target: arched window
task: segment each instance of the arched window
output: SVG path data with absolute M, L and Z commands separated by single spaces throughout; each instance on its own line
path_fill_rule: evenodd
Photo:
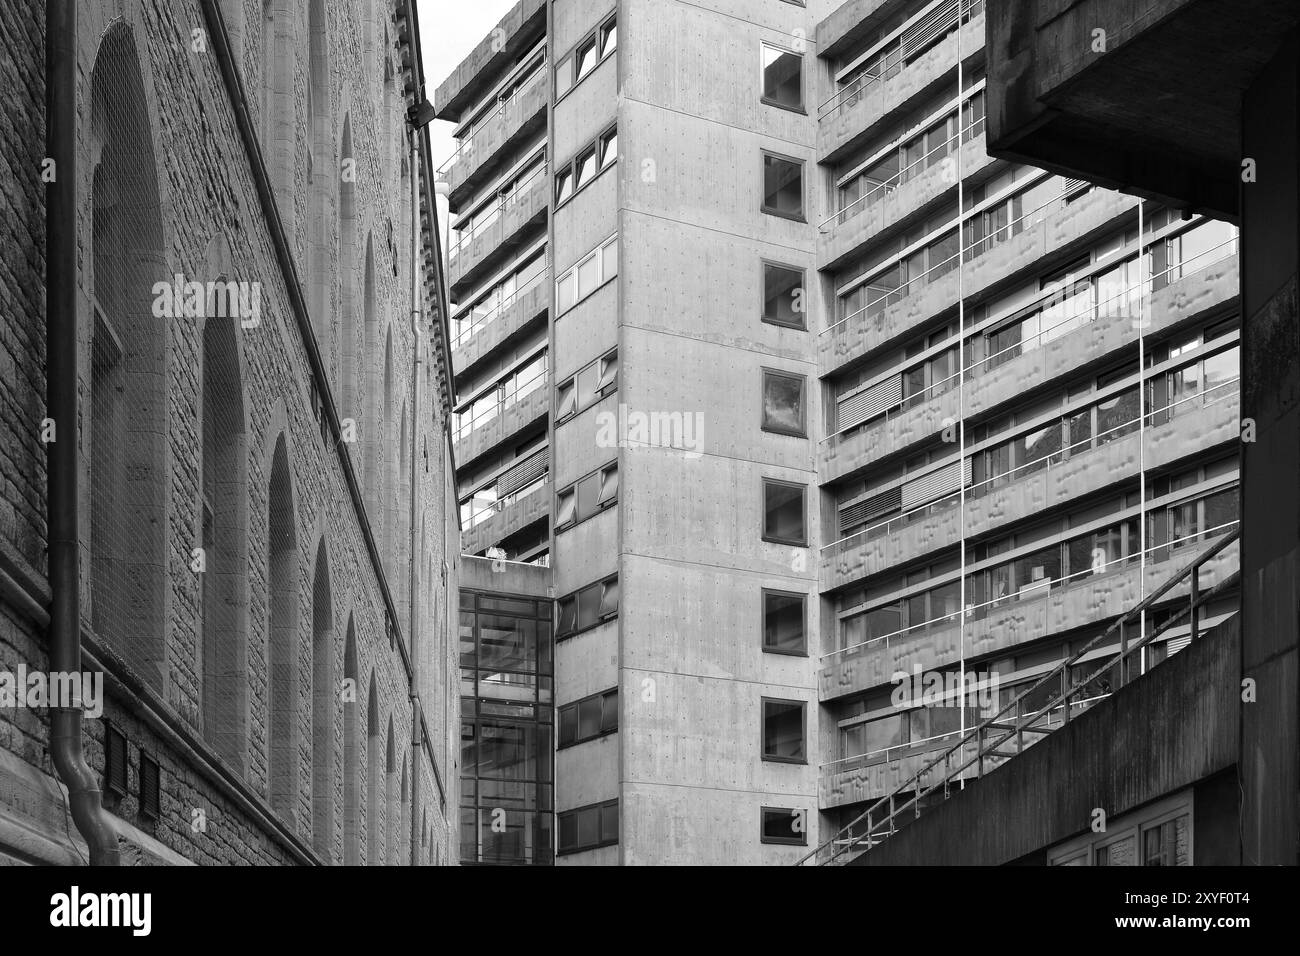
M 313 844 L 318 854 L 327 862 L 331 860 L 334 841 L 335 772 L 334 757 L 335 744 L 334 733 L 335 702 L 339 699 L 338 686 L 334 678 L 333 639 L 333 611 L 329 561 L 323 538 L 317 549 L 313 579 L 312 703 L 312 822 Z
M 292 821 L 296 812 L 299 774 L 298 685 L 298 646 L 299 567 L 293 489 L 285 436 L 282 432 L 277 438 L 273 455 L 268 500 L 269 663 L 270 669 L 269 706 L 269 755 L 272 807 Z
M 382 758 L 379 715 L 378 711 L 376 679 L 372 671 L 370 682 L 367 715 L 367 793 L 366 802 L 367 824 L 367 854 L 366 861 L 368 865 L 378 865 L 383 859 L 383 835 L 379 790 Z
M 305 271 L 309 308 L 317 340 L 332 376 L 336 376 L 331 293 L 335 271 L 332 264 L 331 197 L 330 183 L 336 182 L 339 172 L 333 161 L 329 79 L 330 73 L 327 27 L 323 0 L 310 0 L 308 15 L 309 77 L 307 88 L 308 149 L 307 154 L 308 198 L 307 267 Z M 342 262 L 355 261 L 355 234 L 351 237 L 352 247 Z
M 412 863 L 419 862 L 410 859 L 409 854 L 412 850 L 409 844 L 411 825 L 411 812 L 410 785 L 408 777 L 408 761 L 404 752 L 402 762 L 400 782 L 400 790 L 401 808 L 399 820 L 399 828 L 395 844 L 398 849 L 395 861 L 396 865 L 405 865 L 408 861 Z
M 363 438 L 363 484 L 369 516 L 375 524 L 375 533 L 380 535 L 379 519 L 381 459 L 383 447 L 383 433 L 384 421 L 379 403 L 380 371 L 378 366 L 377 323 L 377 297 L 373 243 L 373 235 L 367 234 L 364 253 L 362 355 L 359 365 L 364 379 L 361 415 Z
M 297 5 L 291 0 L 262 0 L 262 70 L 260 92 L 260 147 L 274 190 L 280 217 L 291 240 L 295 231 L 294 172 L 297 167 L 296 126 L 294 119 L 294 94 L 297 63 L 294 16 Z
M 90 570 L 89 613 L 96 635 L 119 653 L 146 682 L 166 698 L 168 692 L 166 578 L 168 519 L 166 511 L 168 418 L 166 360 L 169 318 L 153 317 L 153 286 L 158 282 L 171 283 L 173 270 L 166 264 L 154 148 L 137 49 L 130 27 L 119 21 L 102 39 L 92 72 L 90 102 L 91 137 L 99 153 L 92 180 L 91 307 L 82 336 L 90 348 L 81 365 L 89 374 L 85 427 L 89 457 L 83 493 L 89 497 L 89 536 L 84 542 Z
M 329 171 L 339 182 L 339 228 L 340 242 L 338 268 L 341 281 L 340 313 L 341 317 L 340 342 L 338 348 L 339 376 L 341 380 L 342 416 L 356 420 L 361 418 L 359 403 L 361 345 L 358 339 L 357 311 L 359 307 L 356 285 L 358 267 L 357 222 L 353 147 L 350 118 L 345 116 L 337 170 Z
M 389 545 L 389 559 L 393 561 L 389 574 L 393 580 L 394 601 L 399 613 L 405 615 L 409 613 L 408 597 L 409 587 L 408 555 L 410 548 L 409 532 L 410 526 L 409 501 L 410 485 L 408 447 L 409 442 L 407 408 L 403 401 L 398 423 L 396 466 L 395 482 L 398 492 L 390 501 L 389 507 L 394 511 L 390 524 L 393 531 L 393 537 Z M 406 626 L 409 621 L 404 617 L 401 625 Z
M 247 543 L 248 528 L 247 459 L 245 408 L 237 329 L 241 318 L 230 297 L 217 290 L 210 300 L 203 323 L 201 427 L 202 444 L 200 494 L 196 512 L 199 546 L 203 548 L 205 569 L 199 576 L 199 664 L 202 676 L 202 724 L 204 737 L 231 766 L 242 773 L 247 767 L 248 604 Z M 227 275 L 205 277 L 217 281 L 216 290 L 226 289 Z M 228 258 L 222 251 L 210 256 L 209 263 Z
M 396 862 L 398 842 L 397 834 L 398 808 L 396 753 L 393 720 L 390 714 L 387 732 L 385 792 L 385 808 L 387 835 L 385 843 L 387 852 L 381 859 L 384 864 L 391 865 Z
M 393 546 L 395 529 L 393 518 L 396 479 L 395 456 L 390 452 L 396 438 L 393 408 L 394 399 L 392 330 L 390 325 L 385 334 L 382 375 L 382 403 L 378 427 L 375 433 L 375 446 L 368 458 L 374 461 L 379 475 L 379 482 L 371 487 L 377 493 L 372 497 L 371 512 L 381 523 L 380 552 L 387 564 L 386 570 L 390 580 L 395 572 L 392 562 L 396 551 Z
M 346 865 L 361 865 L 361 818 L 360 793 L 362 784 L 360 758 L 361 738 L 360 703 L 357 697 L 359 689 L 355 627 L 354 617 L 349 614 L 345 640 L 344 657 L 345 693 L 343 697 L 344 717 L 344 861 Z

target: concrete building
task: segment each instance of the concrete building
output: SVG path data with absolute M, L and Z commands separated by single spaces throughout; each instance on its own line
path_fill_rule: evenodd
M 547 518 L 555 645 L 557 864 L 787 863 L 830 839 L 988 715 L 1088 645 L 1087 665 L 1105 664 L 1118 649 L 1093 638 L 1237 526 L 1238 331 L 1236 230 L 1154 195 L 1145 202 L 988 153 L 985 6 L 978 0 L 850 0 L 846 3 L 524 0 L 437 92 L 439 115 L 460 120 L 462 145 L 449 171 L 463 270 L 515 267 L 545 223 L 546 288 L 524 316 L 490 309 L 453 358 L 458 380 L 504 383 L 545 347 L 550 385 L 538 402 L 548 447 Z M 463 387 L 460 407 L 484 426 L 495 464 L 469 475 L 469 456 L 458 453 L 462 507 L 534 446 L 515 441 L 507 402 L 477 416 Z M 517 497 L 493 510 L 493 531 L 466 541 L 525 561 Z M 513 193 L 516 169 L 547 163 L 545 213 Z M 900 672 L 979 692 L 899 701 Z M 1189 628 L 1178 624 L 1145 650 L 1143 669 L 1186 647 Z M 548 77 L 534 107 L 511 92 L 540 56 Z M 1233 543 L 1206 564 L 1203 586 L 1227 581 L 1238 564 Z M 565 709 L 596 700 L 590 733 L 565 734 Z M 478 295 L 452 260 L 453 297 L 465 322 Z M 1236 609 L 1228 590 L 1199 619 L 1209 630 Z M 1185 584 L 1148 610 L 1147 627 L 1166 621 Z M 1111 692 L 1103 679 L 1071 715 Z
M 0 8 L 0 40 L 12 80 L 5 85 L 3 248 L 3 512 L 0 559 L 0 861 L 21 863 L 444 864 L 457 862 L 458 717 L 452 640 L 459 546 L 449 428 L 452 390 L 447 310 L 427 139 L 407 123 L 425 97 L 414 5 L 380 0 L 198 0 L 164 5 L 108 0 Z M 84 671 L 101 692 L 77 701 L 35 698 L 15 675 Z

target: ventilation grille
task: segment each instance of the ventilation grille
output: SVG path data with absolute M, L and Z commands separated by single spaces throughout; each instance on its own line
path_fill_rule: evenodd
M 105 723 L 105 762 L 104 783 L 106 792 L 125 797 L 128 789 L 128 772 L 127 768 L 128 752 L 128 743 L 126 735 L 115 726 Z
M 142 752 L 140 756 L 140 772 L 139 815 L 152 821 L 160 818 L 161 809 L 160 767 L 157 761 L 151 756 Z

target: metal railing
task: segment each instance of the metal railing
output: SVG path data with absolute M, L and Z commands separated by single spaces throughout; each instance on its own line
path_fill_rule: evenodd
M 497 304 L 487 312 L 475 315 L 471 309 L 469 315 L 473 317 L 468 320 L 452 320 L 459 323 L 452 342 L 453 349 L 458 348 L 486 325 L 493 321 L 523 296 L 530 292 L 544 281 L 548 269 L 543 265 L 534 276 L 526 281 L 507 296 L 501 297 Z
M 1135 432 L 1145 418 L 1149 420 L 1161 415 L 1173 416 L 1179 406 L 1194 403 L 1207 407 L 1237 396 L 1237 390 L 1210 398 L 1210 394 L 1240 384 L 1238 376 L 1142 414 L 1118 425 L 967 486 L 965 492 L 967 497 L 980 498 L 986 489 L 1011 483 L 1024 474 L 1047 472 L 1068 462 L 1077 462 L 1078 455 Z M 932 514 L 950 509 L 962 493 L 960 489 L 909 510 L 901 512 L 823 546 L 820 550 L 823 554 L 833 548 L 844 549 L 849 543 L 865 536 L 872 537 L 888 534 L 902 526 L 920 521 Z M 1064 415 L 1042 428 L 1051 428 L 1089 409 L 1091 405 Z M 1139 387 L 1141 383 L 1135 382 L 1133 387 Z
M 469 243 L 484 230 L 493 225 L 516 204 L 538 178 L 546 175 L 549 164 L 544 161 L 524 179 L 515 182 L 509 193 L 505 195 L 497 195 L 491 202 L 474 213 L 472 225 L 466 230 L 453 227 L 453 240 L 448 249 L 448 258 L 449 262 L 459 254 L 463 246 Z
M 851 107 L 872 87 L 899 74 L 917 56 L 941 42 L 958 29 L 982 13 L 985 0 L 947 0 L 919 12 L 899 29 L 894 38 L 873 52 L 869 60 L 854 71 L 839 90 L 818 107 L 818 120 L 824 120 L 842 108 Z M 918 27 L 923 27 L 918 36 Z
M 511 379 L 504 388 L 498 385 L 498 398 L 494 404 L 477 407 L 477 402 L 470 406 L 476 409 L 468 415 L 460 414 L 456 417 L 453 441 L 460 442 L 473 431 L 497 417 L 535 391 L 544 387 L 549 371 L 548 367 L 543 367 L 527 379 L 520 381 Z
M 868 852 L 898 831 L 897 819 L 910 810 L 914 819 L 919 818 L 925 798 L 940 791 L 946 800 L 954 781 L 964 781 L 967 769 L 973 768 L 976 780 L 1056 729 L 1039 723 L 1048 714 L 1060 710 L 1065 724 L 1071 717 L 1072 700 L 1096 681 L 1113 672 L 1115 691 L 1128 682 L 1133 655 L 1144 650 L 1153 640 L 1186 617 L 1189 621 L 1191 643 L 1199 639 L 1198 610 L 1241 580 L 1239 570 L 1203 593 L 1200 588 L 1200 569 L 1240 537 L 1239 526 L 1211 548 L 1202 553 L 1107 628 L 1045 674 L 935 758 L 796 863 L 833 864 L 849 851 Z M 1071 668 L 1100 646 L 1106 647 L 1118 636 L 1119 652 L 1081 680 L 1073 681 L 1031 714 L 1017 716 L 1021 702 L 1054 679 L 1065 683 Z M 1154 629 L 1130 641 L 1130 627 L 1140 626 L 1145 612 L 1185 579 L 1191 581 L 1187 604 Z M 1015 751 L 1008 753 L 1000 748 L 1014 740 Z M 1143 654 L 1139 662 L 1143 672 L 1145 659 Z
M 497 107 L 486 114 L 472 128 L 470 133 L 461 141 L 453 154 L 438 168 L 435 176 L 439 179 L 446 179 L 449 172 L 459 161 L 472 158 L 475 140 L 492 120 L 502 115 L 515 101 L 535 88 L 548 74 L 547 61 L 543 60 L 532 76 L 510 94 L 498 100 Z

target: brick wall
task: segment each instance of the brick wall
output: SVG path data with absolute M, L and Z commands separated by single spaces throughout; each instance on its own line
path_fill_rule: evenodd
M 260 3 L 224 2 L 254 128 L 271 139 L 262 149 L 307 301 L 321 306 L 312 318 L 336 406 L 348 329 L 358 354 L 359 407 L 338 412 L 357 421 L 358 442 L 346 446 L 356 475 L 379 475 L 365 490 L 365 507 L 394 602 L 409 597 L 409 479 L 399 473 L 398 422 L 403 404 L 414 436 L 419 513 L 416 517 L 419 688 L 446 801 L 423 749 L 412 768 L 409 670 L 385 629 L 385 603 L 331 433 L 322 427 L 317 387 L 202 8 L 198 0 L 100 0 L 79 4 L 79 337 L 82 457 L 83 611 L 90 646 L 109 673 L 104 721 L 87 720 L 88 760 L 102 769 L 105 720 L 129 739 L 129 793 L 109 801 L 137 858 L 219 863 L 344 860 L 344 708 L 360 707 L 358 772 L 364 776 L 373 739 L 386 756 L 390 719 L 395 757 L 378 806 L 358 806 L 362 846 L 384 834 L 385 862 L 404 862 L 409 842 L 401 782 L 419 783 L 418 829 L 429 834 L 426 859 L 455 862 L 447 813 L 454 813 L 456 711 L 444 703 L 454 673 L 443 563 L 454 579 L 455 513 L 449 509 L 436 341 L 413 336 L 409 321 L 409 167 L 401 161 L 405 108 L 392 5 L 368 0 L 272 4 L 280 19 L 264 45 Z M 0 670 L 46 667 L 42 614 L 19 611 L 23 589 L 44 603 L 44 451 L 38 436 L 44 403 L 43 49 L 39 16 L 0 9 L 5 109 L 0 131 L 6 188 L 0 192 L 0 477 L 0 564 L 17 583 L 0 595 Z M 202 544 L 204 323 L 232 321 L 242 414 L 234 467 L 213 480 L 235 487 L 241 543 L 223 625 L 201 625 L 213 582 L 191 568 Z M 272 810 L 270 483 L 275 446 L 283 438 L 288 454 L 298 589 L 291 689 L 294 696 L 292 800 Z M 0 791 L 0 857 L 6 854 L 4 820 L 38 829 L 54 843 L 70 844 L 56 821 L 45 711 L 2 708 L 0 748 L 44 776 Z M 142 275 L 257 284 L 261 322 L 248 328 L 226 317 L 143 316 Z M 125 430 L 108 414 L 93 316 L 97 300 L 121 327 Z M 343 121 L 352 127 L 359 256 L 342 261 L 336 217 Z M 138 807 L 139 754 L 144 751 L 161 764 L 162 813 L 156 822 L 143 818 Z M 309 18 L 322 16 L 328 104 L 310 100 Z M 369 322 L 343 314 L 343 283 L 364 287 L 366 237 L 373 254 L 373 307 Z M 212 690 L 214 640 L 238 645 L 241 681 Z M 138 247 L 148 247 L 147 262 L 119 283 L 136 306 L 124 309 L 109 291 L 108 271 Z M 91 547 L 92 511 L 108 495 L 117 498 L 116 542 Z M 356 704 L 346 703 L 344 641 L 351 620 L 356 638 Z M 95 247 L 97 221 L 127 223 L 128 249 Z M 121 486 L 110 486 L 94 454 L 123 456 Z M 95 585 L 107 554 L 121 564 L 122 588 Z M 147 123 L 121 162 L 125 112 Z M 423 363 L 420 418 L 412 419 L 412 375 L 417 351 Z M 380 732 L 371 739 L 365 709 L 373 674 Z M 312 590 L 321 553 L 328 565 L 328 602 Z M 338 682 L 323 719 L 318 681 L 325 672 Z M 328 651 L 313 655 L 323 607 L 328 609 Z M 119 624 L 95 633 L 96 600 Z M 409 641 L 409 604 L 398 604 L 396 623 Z M 313 817 L 329 828 L 313 849 Z M 392 364 L 383 351 L 391 331 Z

